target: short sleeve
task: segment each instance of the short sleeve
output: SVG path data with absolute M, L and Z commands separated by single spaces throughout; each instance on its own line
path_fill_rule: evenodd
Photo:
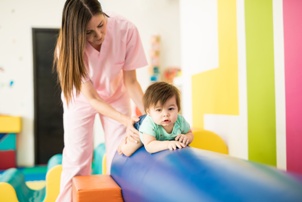
M 142 122 L 140 126 L 139 131 L 142 134 L 146 134 L 156 137 L 156 130 L 155 126 L 156 127 L 154 122 L 152 121 L 151 117 L 147 115 L 145 119 Z
M 148 64 L 146 58 L 142 43 L 140 37 L 138 30 L 134 24 L 130 23 L 127 37 L 126 48 L 126 54 L 125 59 L 124 70 L 131 70 L 142 67 L 146 66 Z
M 183 116 L 179 115 L 180 123 L 181 127 L 181 131 L 184 135 L 185 134 L 189 132 L 191 128 L 189 123 L 187 122 Z

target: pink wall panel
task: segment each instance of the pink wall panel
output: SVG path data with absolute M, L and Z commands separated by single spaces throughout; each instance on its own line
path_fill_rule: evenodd
M 286 134 L 287 160 L 287 170 L 293 172 L 302 173 L 302 20 L 302 0 L 284 0 L 283 3 L 284 25 L 284 41 L 285 63 L 285 76 L 286 110 Z

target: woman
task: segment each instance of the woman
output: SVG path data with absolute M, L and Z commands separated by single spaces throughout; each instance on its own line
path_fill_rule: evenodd
M 143 93 L 141 87 L 136 78 L 136 69 L 147 65 L 146 59 L 138 32 L 136 28 L 133 24 L 122 17 L 118 16 L 110 16 L 104 13 L 98 0 L 67 0 L 63 8 L 62 23 L 57 43 L 54 61 L 62 91 L 62 97 L 64 112 L 64 144 L 60 193 L 57 201 L 63 202 L 72 201 L 71 195 L 71 181 L 74 176 L 79 175 L 89 175 L 91 172 L 91 163 L 93 152 L 93 126 L 95 115 L 99 115 L 104 129 L 107 160 L 107 171 L 110 172 L 111 161 L 119 145 L 126 135 L 129 141 L 139 141 L 138 132 L 133 126 L 133 122 L 137 121 L 137 117 L 131 118 L 130 98 L 132 99 L 138 108 L 143 111 L 142 97 Z

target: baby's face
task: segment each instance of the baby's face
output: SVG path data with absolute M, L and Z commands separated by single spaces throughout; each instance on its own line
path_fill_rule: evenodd
M 176 122 L 179 110 L 178 109 L 175 96 L 173 96 L 164 103 L 163 105 L 159 104 L 159 103 L 154 106 L 151 106 L 148 111 L 148 113 L 151 117 L 155 123 L 162 126 L 168 131 L 172 128 L 173 128 L 175 122 Z

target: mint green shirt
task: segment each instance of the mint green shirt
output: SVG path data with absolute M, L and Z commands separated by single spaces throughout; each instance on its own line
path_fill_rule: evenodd
M 189 132 L 190 128 L 190 127 L 189 123 L 185 120 L 183 116 L 178 114 L 178 117 L 175 123 L 174 124 L 173 129 L 171 133 L 167 133 L 164 128 L 160 125 L 155 124 L 152 119 L 148 114 L 140 126 L 139 130 L 140 134 L 140 138 L 142 139 L 142 134 L 146 134 L 154 136 L 156 139 L 157 140 L 163 141 L 166 140 L 174 140 L 177 135 L 181 134 L 185 134 Z

